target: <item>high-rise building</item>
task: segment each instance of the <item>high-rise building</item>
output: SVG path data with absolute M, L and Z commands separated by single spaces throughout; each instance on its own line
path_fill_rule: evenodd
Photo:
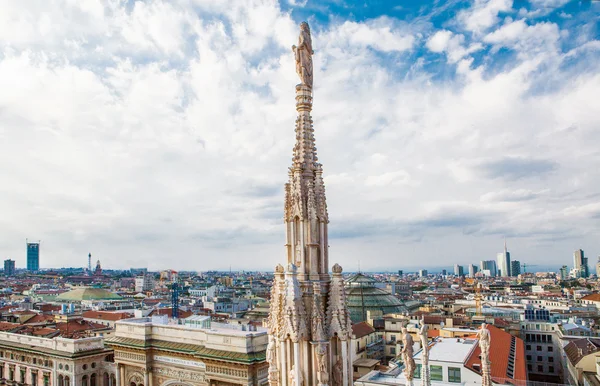
M 428 271 L 424 269 L 423 269 L 419 271 L 419 277 L 427 277 L 428 275 Z
M 480 269 L 482 272 L 485 271 L 489 271 L 489 276 L 493 277 L 497 276 L 497 266 L 495 261 L 493 260 L 487 260 L 483 261 L 480 261 Z
M 444 277 L 445 276 L 447 275 L 447 270 L 445 269 L 443 269 L 441 273 Z M 600 261 L 600 256 L 599 259 Z
M 454 270 L 454 275 L 460 277 L 464 276 L 464 267 L 460 265 L 456 264 L 455 263 Z
M 32 243 L 26 242 L 27 246 L 27 270 L 31 272 L 35 272 L 39 271 L 39 263 L 40 243 Z
M 330 271 L 330 259 L 328 247 L 328 215 L 322 165 L 318 162 L 311 114 L 313 97 L 312 62 L 313 49 L 308 23 L 302 22 L 298 46 L 294 46 L 296 67 L 301 83 L 296 86 L 296 108 L 297 114 L 292 164 L 289 170 L 289 180 L 284 189 L 285 263 L 276 267 L 272 289 L 269 315 L 267 323 L 269 338 L 266 355 L 269 363 L 268 378 L 270 386 L 307 386 L 326 385 L 332 382 L 337 385 L 353 385 L 353 380 L 351 342 L 353 334 L 341 265 L 334 264 Z
M 473 264 L 469 264 L 468 267 L 468 274 L 470 278 L 474 278 L 476 273 L 478 272 L 478 268 L 477 266 Z
M 521 266 L 520 261 L 516 261 L 516 260 L 511 262 L 511 266 L 510 273 L 511 271 L 511 276 L 516 277 L 522 272 L 520 270 Z
M 403 270 L 398 270 L 398 274 L 401 278 L 403 275 Z
M 4 261 L 4 272 L 5 276 L 13 276 L 15 273 L 15 261 L 10 259 L 8 259 Z
M 498 253 L 497 256 L 497 260 L 498 262 L 497 267 L 499 271 L 497 276 L 506 277 L 511 276 L 510 267 L 511 269 L 510 257 L 510 253 L 507 251 L 506 240 L 504 240 L 504 250 L 502 253 Z
M 580 277 L 585 278 L 589 277 L 589 271 L 588 260 L 584 253 L 583 249 L 579 249 L 574 252 L 573 256 L 574 260 L 574 270 L 576 277 Z
M 596 265 L 596 274 L 599 279 L 600 277 L 600 255 L 598 258 L 598 261 Z
M 569 277 L 569 273 L 568 266 L 564 265 L 560 268 L 560 280 L 567 280 Z

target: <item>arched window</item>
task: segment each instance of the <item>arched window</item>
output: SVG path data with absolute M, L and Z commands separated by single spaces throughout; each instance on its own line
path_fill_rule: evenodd
M 103 382 L 102 386 L 110 386 L 109 380 L 109 376 L 108 373 L 105 372 L 103 376 Z
M 110 379 L 110 386 L 117 386 L 116 382 L 116 378 L 115 374 L 111 374 Z
M 63 386 L 71 386 L 70 382 L 70 378 L 69 376 L 65 376 L 64 381 L 64 382 Z
M 65 386 L 64 383 L 64 379 L 63 375 L 59 375 L 58 378 L 58 386 Z
M 97 386 L 97 378 L 96 374 L 92 374 L 90 377 L 90 386 Z
M 88 376 L 86 375 L 85 374 L 82 378 L 82 386 L 89 386 L 88 381 Z

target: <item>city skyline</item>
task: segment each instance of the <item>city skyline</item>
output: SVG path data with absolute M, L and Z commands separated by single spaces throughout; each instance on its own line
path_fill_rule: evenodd
M 595 108 L 600 81 L 600 43 L 594 18 L 600 6 L 597 2 L 514 2 L 506 0 L 459 3 L 364 7 L 362 3 L 310 2 L 154 2 L 129 4 L 53 3 L 0 5 L 0 144 L 0 160 L 7 166 L 0 191 L 0 254 L 23 268 L 25 237 L 45 240 L 40 252 L 40 268 L 85 265 L 90 251 L 108 270 L 147 265 L 149 269 L 205 270 L 230 267 L 271 269 L 285 256 L 283 229 L 284 186 L 293 142 L 294 113 L 288 108 L 296 81 L 289 41 L 295 41 L 298 22 L 309 20 L 316 49 L 315 127 L 330 207 L 330 259 L 350 268 L 368 255 L 369 270 L 427 268 L 443 261 L 465 265 L 494 260 L 503 237 L 508 237 L 515 260 L 529 264 L 572 265 L 572 252 L 581 247 L 593 262 L 600 253 L 596 238 L 600 213 L 600 172 L 596 170 L 600 120 Z M 55 23 L 50 27 L 46 21 L 50 14 Z

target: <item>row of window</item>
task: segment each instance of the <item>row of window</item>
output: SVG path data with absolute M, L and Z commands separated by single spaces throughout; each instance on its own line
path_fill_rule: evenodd
M 526 334 L 526 342 L 535 342 L 548 343 L 552 343 L 552 335 L 536 334 Z
M 443 366 L 431 365 L 429 366 L 430 374 L 430 379 L 433 381 L 443 381 Z M 448 382 L 455 383 L 461 383 L 461 369 L 453 367 L 448 367 Z M 415 378 L 420 379 L 422 366 L 421 364 L 417 364 L 413 376 Z
M 544 366 L 542 365 L 537 365 L 537 372 L 542 373 L 546 372 L 549 373 L 554 373 L 555 371 L 554 366 L 548 366 L 547 371 L 544 371 Z M 529 364 L 527 366 L 528 372 L 532 372 L 533 370 L 533 365 Z
M 10 381 L 16 381 L 21 383 L 25 383 L 26 377 L 26 369 L 20 369 L 19 374 L 20 375 L 19 379 L 16 379 L 15 375 L 15 370 L 13 367 L 9 367 L 9 370 L 7 374 L 5 374 L 5 368 L 2 364 L 0 367 L 0 378 L 9 380 Z M 38 375 L 37 371 L 31 371 L 31 386 L 38 386 Z M 45 374 L 43 376 L 43 386 L 49 386 L 49 376 Z
M 543 351 L 543 347 L 538 345 L 537 347 L 536 345 L 536 351 Z M 531 351 L 532 350 L 532 346 L 530 345 L 526 345 L 526 349 L 527 351 Z M 547 349 L 548 352 L 553 352 L 553 346 L 548 346 Z
M 553 363 L 554 361 L 554 357 L 550 356 L 545 359 L 543 356 L 537 356 L 537 362 L 541 362 L 546 361 L 549 363 Z M 533 359 L 532 355 L 526 355 L 527 362 L 528 361 L 532 361 Z

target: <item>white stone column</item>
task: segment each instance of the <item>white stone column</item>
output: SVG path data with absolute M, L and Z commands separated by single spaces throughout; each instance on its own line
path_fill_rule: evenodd
M 117 363 L 116 366 L 116 385 L 111 385 L 114 386 L 121 386 L 121 378 L 120 369 L 121 365 Z
M 294 351 L 294 355 L 295 377 L 297 384 L 297 386 L 301 386 L 299 381 L 301 378 L 300 374 L 301 374 L 300 356 L 299 349 L 299 342 L 294 342 L 293 345 Z
M 144 386 L 149 386 L 149 378 L 148 369 L 144 369 Z
M 349 386 L 348 383 L 349 374 L 348 371 L 349 371 L 348 366 L 348 342 L 346 341 L 341 341 L 342 351 L 343 374 L 343 386 Z
M 286 356 L 287 358 L 286 348 L 286 344 L 287 342 L 285 340 L 280 342 L 280 347 L 281 353 L 280 355 L 281 361 L 280 365 L 281 383 L 282 386 L 287 386 L 287 380 L 288 374 Z

